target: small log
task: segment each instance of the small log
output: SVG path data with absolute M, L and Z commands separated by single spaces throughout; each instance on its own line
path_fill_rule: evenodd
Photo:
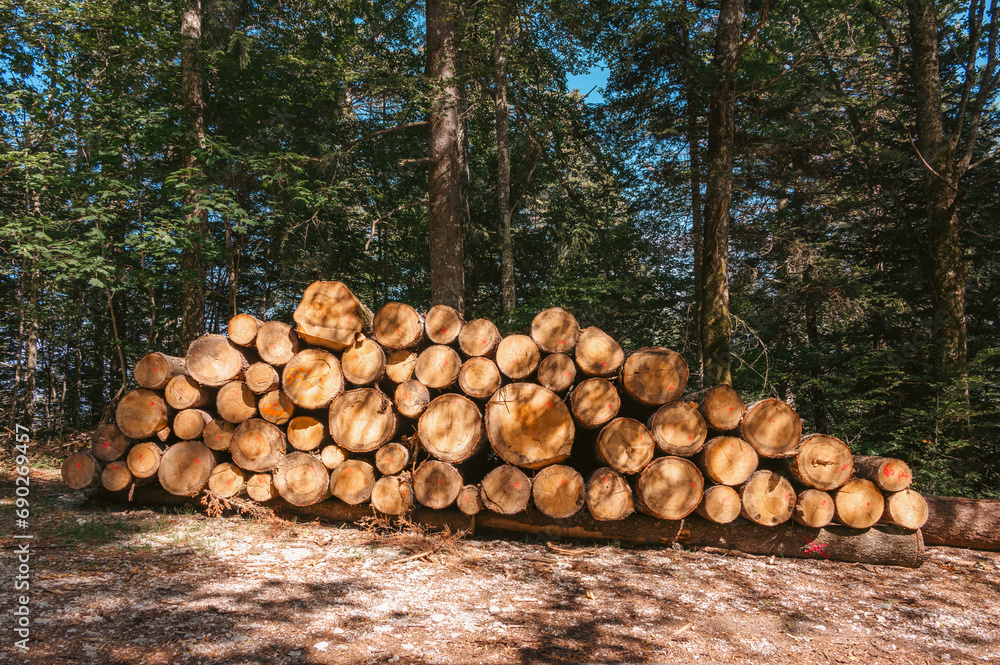
M 486 431 L 492 448 L 507 463 L 536 470 L 566 460 L 570 454 L 575 434 L 573 419 L 565 403 L 549 390 L 536 384 L 515 383 L 502 386 L 487 403 L 485 414 Z
M 575 317 L 568 311 L 560 307 L 552 307 L 538 313 L 531 322 L 531 336 L 539 348 L 546 353 L 567 353 L 573 350 L 576 345 L 580 335 L 580 327 Z
M 585 501 L 589 512 L 593 519 L 601 522 L 621 520 L 634 513 L 635 508 L 632 489 L 627 480 L 622 475 L 610 468 L 605 467 L 598 469 L 591 474 L 586 483 Z
M 482 501 L 479 488 L 474 485 L 466 485 L 461 488 L 456 499 L 456 503 L 457 507 L 463 514 L 471 516 L 475 515 L 482 511 L 484 507 Z
M 269 321 L 260 327 L 256 335 L 255 346 L 262 361 L 278 368 L 287 364 L 298 351 L 300 343 L 298 335 L 292 327 L 280 321 Z
M 230 449 L 233 461 L 244 470 L 255 472 L 261 472 L 273 470 L 285 455 L 287 447 L 285 435 L 277 426 L 261 419 L 254 418 L 241 423 L 236 429 L 231 438 Z
M 202 409 L 185 409 L 176 413 L 172 423 L 172 428 L 175 435 L 181 439 L 185 440 L 204 439 L 204 428 L 213 421 L 212 415 Z
M 431 308 L 427 313 L 425 319 L 425 333 L 432 344 L 452 345 L 456 342 L 465 323 L 464 317 L 450 306 L 439 304 Z
M 801 422 L 797 413 L 786 403 L 776 399 L 766 399 L 749 405 L 738 429 L 740 438 L 748 442 L 762 457 L 775 458 L 791 457 L 797 454 L 802 432 Z
M 433 509 L 443 509 L 454 503 L 463 485 L 462 477 L 459 471 L 451 464 L 435 460 L 427 460 L 417 467 L 413 476 L 413 486 L 415 498 L 420 504 Z
M 474 399 L 487 399 L 494 394 L 501 384 L 501 374 L 495 362 L 487 358 L 481 357 L 473 357 L 463 363 L 458 376 L 458 383 L 460 388 L 465 394 Z
M 61 478 L 68 487 L 75 490 L 87 488 L 100 482 L 101 467 L 97 459 L 89 453 L 83 452 L 77 452 L 70 455 L 63 463 L 61 467 Z
M 113 492 L 121 491 L 128 488 L 133 482 L 133 478 L 126 462 L 122 461 L 113 461 L 104 467 L 101 476 L 101 485 L 107 490 Z
M 392 401 L 381 391 L 370 388 L 361 388 L 339 394 L 331 403 L 329 415 L 329 432 L 335 443 L 346 450 L 357 453 L 372 452 L 389 441 L 395 433 L 397 426 L 397 420 Z
M 227 421 L 237 425 L 257 415 L 257 408 L 255 394 L 241 381 L 233 381 L 219 388 L 216 398 L 216 410 L 220 417 Z
M 369 329 L 373 318 L 369 309 L 363 305 L 345 285 L 339 282 L 322 281 L 311 284 L 305 291 L 302 300 L 293 315 L 299 336 L 307 343 L 337 351 L 341 351 L 353 343 L 357 334 Z
M 194 340 L 188 347 L 185 359 L 188 375 L 200 385 L 216 388 L 241 377 L 249 365 L 243 353 L 225 337 L 218 335 L 205 335 Z
M 485 441 L 485 436 L 482 419 L 478 407 L 466 397 L 456 394 L 444 394 L 433 400 L 419 418 L 417 432 L 422 447 L 435 458 L 446 462 L 457 463 L 464 461 L 481 449 Z
M 610 336 L 598 328 L 590 327 L 581 331 L 577 344 L 574 350 L 575 361 L 580 371 L 585 375 L 609 378 L 618 374 L 621 369 L 625 359 L 624 353 L 620 345 Z
M 341 359 L 341 364 L 344 377 L 348 382 L 357 386 L 367 386 L 380 382 L 385 375 L 386 369 L 386 358 L 381 346 L 374 340 L 359 335 L 358 339 L 351 345 L 344 350 Z
M 254 393 L 259 395 L 277 389 L 280 385 L 281 381 L 279 373 L 275 367 L 265 362 L 259 362 L 251 365 L 245 373 L 244 381 L 247 385 Z
M 502 465 L 495 468 L 486 475 L 480 485 L 481 498 L 485 508 L 494 512 L 507 515 L 512 515 L 525 510 L 531 497 L 531 480 L 517 467 L 509 465 Z
M 928 521 L 929 509 L 926 500 L 918 493 L 911 489 L 905 489 L 900 491 L 890 493 L 885 496 L 885 506 L 882 521 L 890 524 L 894 524 L 909 529 L 919 529 Z
M 398 474 L 407 468 L 410 462 L 411 456 L 410 448 L 402 443 L 395 442 L 386 444 L 378 449 L 375 456 L 376 466 L 379 472 L 385 476 L 390 476 Z
M 375 476 L 373 466 L 365 461 L 348 459 L 331 472 L 329 479 L 330 494 L 350 505 L 357 505 L 365 502 L 370 499 L 375 483 Z
M 283 425 L 288 423 L 292 419 L 295 409 L 295 405 L 282 390 L 272 390 L 260 397 L 257 407 L 262 418 L 267 421 L 277 425 Z
M 621 404 L 621 399 L 614 385 L 608 380 L 596 377 L 585 380 L 576 386 L 570 396 L 570 407 L 573 417 L 580 426 L 590 430 L 601 427 L 612 420 L 618 414 Z
M 139 442 L 129 450 L 126 460 L 127 465 L 132 476 L 138 479 L 147 479 L 156 477 L 162 456 L 166 449 L 162 444 L 151 442 Z
M 796 499 L 796 493 L 787 478 L 768 470 L 758 470 L 738 489 L 742 503 L 741 516 L 763 526 L 772 526 L 783 523 L 791 519 Z
M 151 437 L 157 432 L 168 427 L 169 415 L 167 404 L 160 394 L 146 389 L 136 389 L 128 393 L 122 398 L 117 407 L 115 420 L 120 430 L 126 437 L 137 440 Z
M 262 503 L 271 501 L 279 496 L 277 489 L 274 483 L 272 474 L 268 473 L 253 474 L 247 481 L 246 488 L 248 496 L 253 500 Z
M 572 358 L 565 354 L 557 353 L 546 356 L 539 364 L 537 375 L 537 379 L 540 384 L 557 394 L 563 395 L 574 383 L 576 376 L 576 366 Z
M 320 449 L 323 444 L 328 441 L 325 423 L 311 416 L 295 416 L 289 421 L 286 431 L 288 442 L 294 449 L 306 452 L 314 451 Z
M 738 427 L 746 411 L 746 405 L 738 392 L 728 385 L 719 385 L 701 391 L 684 398 L 684 401 L 697 403 L 701 414 L 710 428 L 719 431 L 731 431 Z
M 170 493 L 179 496 L 194 496 L 205 488 L 212 470 L 217 462 L 214 452 L 198 441 L 185 441 L 169 446 L 161 458 L 157 474 L 160 485 Z
M 697 456 L 695 461 L 708 479 L 715 483 L 732 486 L 740 485 L 748 480 L 757 468 L 759 459 L 757 453 L 748 443 L 736 437 L 721 436 L 714 438 L 707 443 L 701 453 Z
M 459 334 L 459 348 L 466 357 L 489 357 L 493 355 L 501 340 L 501 336 L 495 324 L 487 319 L 477 319 L 465 324 Z
M 168 405 L 174 409 L 181 410 L 191 408 L 198 408 L 210 405 L 214 402 L 215 394 L 213 390 L 201 385 L 191 377 L 184 375 L 179 375 L 172 378 L 165 387 L 164 397 Z
M 897 492 L 906 489 L 912 483 L 912 472 L 910 468 L 903 460 L 885 457 L 855 455 L 853 458 L 854 472 L 857 477 L 871 481 L 884 491 L 889 492 Z
M 321 349 L 306 349 L 295 355 L 285 366 L 282 372 L 282 388 L 291 401 L 297 406 L 303 409 L 317 409 L 326 408 L 336 396 L 344 391 L 344 377 L 340 363 L 335 356 Z
M 851 478 L 853 466 L 852 455 L 849 447 L 839 439 L 825 434 L 812 434 L 802 438 L 797 456 L 788 459 L 787 465 L 790 476 L 801 484 L 817 489 L 829 491 L 840 487 Z M 808 526 L 826 526 L 821 524 Z
M 330 496 L 331 482 L 328 470 L 317 457 L 303 452 L 292 452 L 285 456 L 277 465 L 273 473 L 274 483 L 278 493 L 284 500 L 293 505 L 299 506 L 312 505 Z
M 620 379 L 622 390 L 641 405 L 657 407 L 680 398 L 687 384 L 689 375 L 688 364 L 679 353 L 664 347 L 647 347 L 636 351 L 629 356 L 622 368 Z
M 457 352 L 450 347 L 441 345 L 434 345 L 425 349 L 419 354 L 414 369 L 414 377 L 429 388 L 442 390 L 450 387 L 456 382 L 461 366 L 461 361 Z
M 866 529 L 877 523 L 882 516 L 884 508 L 884 498 L 876 485 L 868 480 L 860 478 L 854 478 L 837 490 L 835 496 L 836 520 L 843 525 L 859 529 Z
M 604 464 L 623 474 L 629 475 L 639 473 L 652 459 L 656 447 L 652 436 L 648 429 L 637 420 L 622 417 L 611 421 L 601 431 L 597 438 L 596 447 L 598 459 Z
M 333 444 L 323 446 L 320 452 L 320 459 L 326 468 L 331 471 L 347 460 L 347 452 Z
M 571 517 L 582 509 L 586 501 L 585 491 L 586 485 L 582 476 L 577 470 L 569 466 L 556 464 L 546 467 L 538 472 L 532 480 L 532 498 L 535 506 L 544 514 L 555 519 L 566 519 Z
M 403 349 L 392 352 L 386 360 L 386 377 L 391 381 L 398 384 L 402 383 L 412 378 L 418 355 L 414 350 Z
M 253 347 L 255 343 L 256 338 L 259 328 L 264 325 L 263 321 L 249 314 L 242 313 L 236 315 L 229 320 L 227 328 L 227 333 L 231 342 L 242 347 Z
M 382 306 L 374 316 L 372 327 L 375 338 L 381 346 L 391 349 L 417 348 L 423 339 L 424 324 L 423 317 L 411 306 L 397 302 L 390 302 Z
M 208 423 L 203 430 L 203 441 L 206 446 L 215 451 L 229 451 L 231 438 L 237 426 L 220 418 L 214 418 L 211 423 Z
M 96 459 L 107 462 L 118 459 L 122 456 L 133 442 L 113 423 L 108 423 L 99 426 L 94 432 L 91 438 L 91 452 Z
M 394 404 L 402 416 L 412 419 L 418 419 L 430 402 L 430 394 L 426 386 L 417 380 L 407 380 L 397 386 L 394 395 Z
M 720 524 L 727 524 L 733 521 L 741 514 L 741 500 L 736 490 L 726 485 L 714 485 L 705 488 L 701 502 L 696 509 L 697 514 L 712 522 Z
M 371 496 L 371 505 L 378 512 L 389 515 L 402 515 L 409 511 L 414 505 L 414 495 L 411 481 L 407 475 L 391 475 L 380 478 L 374 485 Z
M 928 505 L 928 519 L 922 530 L 928 544 L 992 551 L 1000 551 L 1000 501 L 996 500 L 933 496 L 924 497 Z
M 526 335 L 509 335 L 501 340 L 496 350 L 495 358 L 498 369 L 504 375 L 514 381 L 525 380 L 534 373 L 537 369 L 540 358 L 539 348 L 533 339 Z
M 704 488 L 704 479 L 698 468 L 691 461 L 679 457 L 669 456 L 656 459 L 645 467 L 636 482 L 636 506 L 640 511 L 661 519 L 681 519 L 695 510 L 701 502 Z
M 816 528 L 825 527 L 831 523 L 835 515 L 835 503 L 833 498 L 828 492 L 817 489 L 808 488 L 798 494 L 794 508 L 792 518 L 795 522 L 805 527 Z
M 167 355 L 159 352 L 155 352 L 146 355 L 136 364 L 133 374 L 135 381 L 143 388 L 154 390 L 162 390 L 173 377 L 188 374 L 184 359 Z
M 236 496 L 242 491 L 246 484 L 246 473 L 236 465 L 228 462 L 224 462 L 215 466 L 212 470 L 208 482 L 208 489 L 213 493 L 224 498 L 230 498 Z
M 700 413 L 692 404 L 681 401 L 674 401 L 663 405 L 651 416 L 647 424 L 657 447 L 667 455 L 690 456 L 698 453 L 704 445 L 708 434 L 707 424 Z

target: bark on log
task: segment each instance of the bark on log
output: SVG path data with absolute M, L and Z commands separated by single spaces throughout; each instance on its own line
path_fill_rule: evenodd
M 307 343 L 338 351 L 342 350 L 354 342 L 356 335 L 370 328 L 373 317 L 371 312 L 341 282 L 315 282 L 305 290 L 302 300 L 293 315 L 299 336 Z
M 418 355 L 416 352 L 408 349 L 393 351 L 386 360 L 386 375 L 389 380 L 395 383 L 400 384 L 412 378 Z
M 703 390 L 684 398 L 685 401 L 698 403 L 701 414 L 710 428 L 720 431 L 731 431 L 738 427 L 746 411 L 746 405 L 738 392 L 728 385 L 720 385 Z
M 640 404 L 657 407 L 678 399 L 682 394 L 687 385 L 689 374 L 688 364 L 681 355 L 674 351 L 663 347 L 647 347 L 634 352 L 628 357 L 623 366 L 620 380 L 623 391 Z
M 909 466 L 903 460 L 885 457 L 855 455 L 853 459 L 855 476 L 874 482 L 879 488 L 887 492 L 897 492 L 906 489 L 912 483 L 912 473 Z
M 714 438 L 707 443 L 702 452 L 696 457 L 696 462 L 708 479 L 715 483 L 732 486 L 741 485 L 756 471 L 759 460 L 757 454 L 751 446 L 743 440 L 736 437 L 721 436 Z
M 570 396 L 570 408 L 577 423 L 587 429 L 595 429 L 601 427 L 612 420 L 618 414 L 621 404 L 620 396 L 612 383 L 605 379 L 596 377 L 585 380 L 576 386 Z
M 293 417 L 295 409 L 295 405 L 282 390 L 272 390 L 260 397 L 257 407 L 262 418 L 267 421 L 277 425 L 286 425 Z
M 285 435 L 280 428 L 261 419 L 249 419 L 237 427 L 231 438 L 230 451 L 234 462 L 243 469 L 254 472 L 261 472 L 273 470 L 285 455 L 287 446 Z
M 486 405 L 485 419 L 488 438 L 493 449 L 507 463 L 536 470 L 566 460 L 570 454 L 575 434 L 573 419 L 565 403 L 549 390 L 535 384 L 515 383 L 502 386 Z
M 284 366 L 298 353 L 300 342 L 298 335 L 292 327 L 282 322 L 276 321 L 269 321 L 258 329 L 255 341 L 255 346 L 261 360 L 276 367 Z
M 122 398 L 117 407 L 115 420 L 120 430 L 126 437 L 137 440 L 149 438 L 159 431 L 168 427 L 169 415 L 167 404 L 158 393 L 145 389 L 138 389 L 129 392 Z
M 477 406 L 466 397 L 455 394 L 444 394 L 433 400 L 419 418 L 417 432 L 422 447 L 436 459 L 457 464 L 466 460 L 481 449 L 485 441 L 485 434 L 481 415 Z
M 909 529 L 920 529 L 927 521 L 929 513 L 928 504 L 920 494 L 911 489 L 905 489 L 898 492 L 893 492 L 886 495 L 884 511 L 882 521 Z
M 735 520 L 740 514 L 742 505 L 739 495 L 735 489 L 726 485 L 714 485 L 705 488 L 701 502 L 695 510 L 700 516 L 712 522 L 720 524 L 727 524 Z
M 833 497 L 826 491 L 810 488 L 799 493 L 794 507 L 792 519 L 797 523 L 805 527 L 818 528 L 828 526 L 835 517 L 835 505 Z
M 417 380 L 407 380 L 397 386 L 394 393 L 394 404 L 402 416 L 411 419 L 418 419 L 430 403 L 430 394 L 426 386 Z
M 658 458 L 645 467 L 636 482 L 636 506 L 642 512 L 663 519 L 681 519 L 695 510 L 701 502 L 704 488 L 704 479 L 700 471 L 691 461 L 678 457 L 669 456 Z
M 480 486 L 482 502 L 485 508 L 494 512 L 506 515 L 512 515 L 525 510 L 531 497 L 531 480 L 518 468 L 509 464 L 496 467 L 485 476 Z
M 326 468 L 331 471 L 347 460 L 347 452 L 333 444 L 322 447 L 320 451 L 320 459 Z
M 340 363 L 334 355 L 320 349 L 306 349 L 295 355 L 285 366 L 282 372 L 282 388 L 291 401 L 297 406 L 303 409 L 317 409 L 326 408 L 336 396 L 344 391 L 344 378 Z
M 495 324 L 487 319 L 476 319 L 466 324 L 462 329 L 459 335 L 459 347 L 462 353 L 468 357 L 489 357 L 493 355 L 501 340 L 501 336 Z
M 206 446 L 215 451 L 229 451 L 231 438 L 236 428 L 234 424 L 219 418 L 215 418 L 212 422 L 206 425 L 203 432 L 203 441 Z
M 280 375 L 275 367 L 265 362 L 259 362 L 251 365 L 246 371 L 244 377 L 244 381 L 247 385 L 254 393 L 259 395 L 277 389 L 280 385 Z
M 836 518 L 839 523 L 856 529 L 866 529 L 877 523 L 883 514 L 884 506 L 884 498 L 876 485 L 870 481 L 860 478 L 854 478 L 840 488 L 834 496 L 835 500 Z
M 931 544 L 991 551 L 1000 551 L 1000 501 L 996 500 L 932 496 L 925 497 L 928 507 L 928 519 L 922 530 L 927 543 Z
M 538 383 L 559 395 L 564 394 L 574 383 L 576 376 L 576 366 L 572 358 L 565 354 L 558 353 L 549 355 L 542 359 L 538 368 L 537 377 Z
M 218 335 L 205 335 L 196 339 L 189 345 L 185 358 L 188 375 L 200 385 L 217 388 L 233 380 L 240 378 L 249 365 L 248 361 L 242 352 L 225 337 Z
M 481 357 L 473 357 L 463 363 L 458 376 L 458 383 L 461 390 L 471 398 L 483 400 L 492 396 L 501 385 L 501 374 L 495 362 L 487 358 Z
M 233 381 L 219 388 L 216 398 L 216 410 L 219 416 L 225 420 L 237 425 L 255 416 L 257 412 L 257 408 L 255 396 L 251 390 L 241 381 Z
M 375 455 L 376 467 L 380 473 L 386 476 L 390 476 L 398 474 L 407 468 L 410 462 L 411 456 L 410 448 L 402 443 L 395 442 L 389 443 L 379 448 Z
M 787 462 L 788 470 L 791 477 L 800 483 L 809 487 L 827 491 L 836 489 L 848 481 L 852 474 L 853 465 L 851 451 L 845 443 L 834 437 L 823 434 L 814 434 L 803 437 L 798 454 Z M 812 526 L 826 526 L 817 524 Z
M 64 483 L 73 490 L 83 489 L 99 483 L 100 479 L 101 465 L 95 457 L 85 452 L 78 452 L 70 455 L 63 463 L 61 467 L 61 477 Z
M 274 484 L 273 477 L 271 473 L 259 473 L 251 476 L 247 482 L 246 487 L 248 496 L 255 501 L 263 503 L 273 500 L 279 496 L 277 489 Z
M 242 313 L 236 315 L 229 320 L 227 330 L 230 341 L 239 346 L 244 347 L 253 347 L 255 343 L 256 337 L 259 329 L 265 322 L 249 314 Z
M 460 473 L 455 467 L 448 463 L 435 460 L 427 460 L 418 466 L 413 475 L 413 487 L 416 500 L 426 507 L 439 510 L 447 507 L 454 503 L 463 485 L 462 477 Z
M 586 500 L 585 492 L 586 486 L 582 475 L 575 469 L 569 466 L 556 464 L 543 468 L 532 480 L 532 498 L 535 506 L 544 514 L 555 519 L 566 519 L 571 517 L 582 509 Z
M 298 506 L 312 505 L 328 497 L 331 489 L 331 480 L 328 470 L 317 457 L 303 452 L 292 452 L 284 457 L 277 465 L 273 473 L 275 487 L 280 496 L 290 504 Z
M 390 515 L 401 515 L 411 510 L 414 504 L 414 495 L 411 481 L 406 474 L 384 476 L 378 479 L 373 488 L 371 496 L 371 505 L 376 511 Z
M 118 459 L 125 453 L 133 442 L 113 423 L 109 423 L 100 426 L 95 430 L 91 438 L 91 452 L 96 459 L 107 462 Z
M 442 390 L 450 387 L 456 382 L 461 366 L 461 361 L 457 352 L 450 347 L 441 345 L 433 345 L 423 350 L 419 355 L 414 367 L 414 377 L 429 388 Z
M 134 478 L 147 479 L 156 477 L 162 456 L 166 448 L 161 444 L 150 442 L 139 442 L 129 450 L 126 460 L 129 470 Z
M 153 390 L 159 390 L 164 389 L 169 381 L 175 376 L 188 374 L 184 359 L 167 355 L 159 352 L 155 352 L 146 355 L 136 364 L 133 374 L 134 379 L 141 387 Z
M 104 467 L 101 476 L 101 485 L 107 490 L 113 492 L 121 491 L 128 488 L 133 483 L 133 477 L 125 461 L 113 461 Z
M 396 432 L 397 420 L 392 401 L 381 391 L 370 388 L 362 388 L 342 393 L 337 396 L 330 405 L 329 420 L 329 432 L 335 443 L 346 450 L 357 453 L 371 452 L 388 442 Z
M 177 437 L 184 440 L 204 439 L 204 430 L 207 425 L 213 421 L 213 416 L 204 410 L 191 408 L 180 411 L 174 416 L 172 424 L 172 430 Z
M 589 512 L 593 519 L 601 522 L 621 520 L 632 514 L 635 510 L 632 487 L 622 475 L 610 468 L 604 467 L 594 471 L 586 481 L 585 501 Z
M 797 413 L 786 403 L 776 399 L 766 399 L 749 405 L 739 427 L 739 436 L 750 444 L 761 456 L 771 458 L 781 458 L 794 456 L 797 452 L 801 437 L 801 422 Z
M 425 319 L 425 332 L 430 342 L 434 344 L 451 345 L 456 342 L 465 323 L 464 317 L 452 307 L 440 303 L 431 308 L 427 313 Z
M 629 418 L 617 418 L 604 426 L 597 438 L 596 449 L 598 459 L 604 464 L 623 474 L 629 475 L 639 473 L 652 459 L 656 447 L 652 436 L 648 429 L 639 421 Z
M 382 306 L 374 316 L 372 327 L 375 339 L 381 346 L 391 349 L 405 349 L 418 347 L 423 339 L 424 325 L 423 317 L 411 306 L 397 302 L 390 302 Z
M 202 386 L 191 377 L 184 375 L 179 375 L 172 378 L 165 387 L 164 398 L 168 405 L 174 409 L 179 410 L 190 408 L 197 408 L 213 404 L 215 399 L 215 394 L 212 389 Z
M 289 421 L 286 431 L 288 442 L 292 447 L 299 451 L 308 452 L 319 450 L 328 439 L 325 426 L 323 422 L 311 416 L 302 415 L 293 418 Z
M 568 311 L 560 307 L 553 307 L 540 312 L 533 318 L 531 326 L 531 337 L 542 351 L 549 353 L 568 353 L 574 349 L 580 336 L 580 327 L 575 317 Z
M 224 462 L 217 465 L 212 469 L 208 482 L 208 489 L 213 493 L 223 498 L 230 498 L 236 496 L 242 491 L 246 484 L 246 473 L 236 465 L 228 462 Z
M 758 470 L 738 489 L 742 503 L 741 516 L 758 524 L 769 527 L 784 523 L 792 517 L 796 499 L 796 493 L 787 478 L 769 470 Z
M 214 452 L 198 441 L 185 441 L 169 446 L 161 458 L 157 474 L 160 485 L 170 493 L 179 496 L 194 496 L 205 488 L 212 470 L 217 462 Z
M 344 351 L 341 357 L 341 364 L 344 377 L 350 383 L 357 386 L 368 386 L 380 382 L 386 374 L 386 362 L 385 353 L 376 341 L 360 335 L 357 340 Z
M 527 380 L 537 369 L 540 358 L 539 348 L 533 339 L 526 335 L 509 335 L 501 340 L 495 354 L 497 367 L 503 375 L 514 381 Z
M 462 487 L 456 499 L 456 507 L 464 514 L 470 516 L 476 515 L 484 509 L 479 488 L 474 485 L 467 485 Z
M 651 416 L 647 424 L 657 447 L 667 455 L 682 456 L 691 456 L 701 451 L 705 443 L 708 432 L 706 423 L 699 411 L 691 404 L 681 401 L 675 401 L 663 405 Z
M 575 362 L 582 373 L 588 376 L 607 378 L 617 375 L 623 365 L 625 358 L 622 348 L 614 339 L 598 328 L 590 327 L 581 331 L 577 344 L 574 349 Z

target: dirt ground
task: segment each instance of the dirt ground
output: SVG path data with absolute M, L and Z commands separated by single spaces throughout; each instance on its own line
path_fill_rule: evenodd
M 2 663 L 270 664 L 275 663 L 730 663 L 1000 663 L 1000 554 L 932 547 L 928 562 L 917 570 L 822 561 L 751 557 L 679 550 L 517 540 L 479 533 L 461 539 L 409 533 L 383 535 L 349 526 L 269 521 L 239 516 L 212 518 L 189 510 L 99 506 L 61 485 L 55 469 L 36 469 L 32 479 L 31 643 L 27 655 L 13 648 L 13 581 L 17 562 L 12 554 L 13 484 L 9 463 L 0 476 L 0 511 L 4 525 L 0 627 Z

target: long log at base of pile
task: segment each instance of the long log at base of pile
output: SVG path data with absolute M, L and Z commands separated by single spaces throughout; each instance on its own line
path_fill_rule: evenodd
M 843 527 L 809 528 L 790 522 L 773 527 L 765 527 L 739 520 L 729 524 L 716 524 L 695 516 L 675 521 L 660 520 L 642 515 L 634 515 L 618 522 L 597 522 L 582 511 L 569 520 L 557 520 L 531 512 L 511 517 L 485 511 L 471 517 L 454 510 L 443 511 L 418 508 L 410 515 L 413 522 L 440 528 L 447 526 L 454 530 L 475 528 L 535 534 L 545 539 L 615 540 L 624 543 L 664 547 L 677 543 L 684 547 L 697 546 L 734 550 L 757 555 L 831 560 L 872 564 L 918 567 L 925 561 L 926 555 L 922 533 L 890 525 L 880 525 L 861 531 Z M 334 522 L 351 522 L 373 515 L 370 506 L 350 506 L 338 501 L 327 501 L 309 506 L 295 507 L 277 498 L 265 504 L 283 514 Z M 192 500 L 172 495 L 155 486 L 136 488 L 131 504 L 151 506 L 199 504 Z M 110 503 L 123 504 L 123 496 L 99 491 L 94 497 Z
M 928 518 L 922 530 L 928 544 L 967 548 L 991 551 L 1000 551 L 1000 501 L 996 500 L 932 496 L 924 496 L 928 506 Z

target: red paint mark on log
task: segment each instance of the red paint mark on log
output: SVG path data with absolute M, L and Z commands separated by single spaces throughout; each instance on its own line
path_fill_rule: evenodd
M 103 445 L 104 447 L 108 447 L 110 446 L 110 442 L 104 442 Z
M 520 481 L 516 483 L 515 482 L 514 487 L 515 489 L 519 489 L 520 488 L 522 483 Z
M 80 468 L 81 470 L 81 463 L 77 462 L 76 465 L 79 471 Z
M 194 462 L 197 464 L 201 464 L 201 463 L 200 459 L 196 458 L 195 458 Z
M 551 401 L 546 402 L 549 409 L 553 408 Z

